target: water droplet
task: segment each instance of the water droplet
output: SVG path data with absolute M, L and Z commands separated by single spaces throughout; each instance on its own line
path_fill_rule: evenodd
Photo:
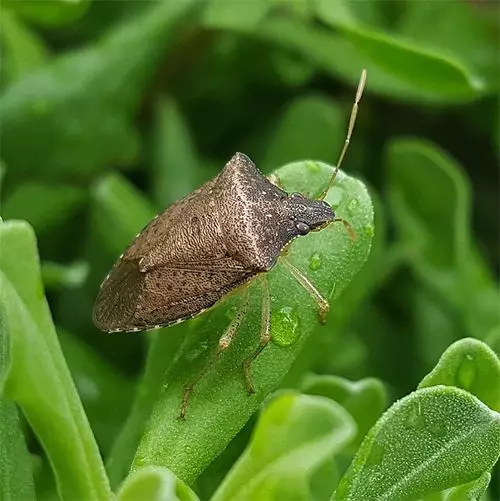
M 348 212 L 351 216 L 357 211 L 359 204 L 358 200 L 356 199 L 352 199 L 349 203 L 347 208 Z
M 370 453 L 367 458 L 365 464 L 366 467 L 371 467 L 380 465 L 382 463 L 385 453 L 385 448 L 380 444 L 374 441 L 371 448 Z
M 365 235 L 369 237 L 373 236 L 374 232 L 374 228 L 373 225 L 369 224 L 367 225 L 365 225 L 363 229 Z
M 420 429 L 425 428 L 426 424 L 424 418 L 422 414 L 421 406 L 420 402 L 417 402 L 408 410 L 408 414 L 405 423 L 405 427 L 409 429 Z
M 184 448 L 184 450 L 186 454 L 187 455 L 191 455 L 192 453 L 192 447 L 190 445 L 186 445 Z
M 314 271 L 318 270 L 321 266 L 321 257 L 319 253 L 316 253 L 312 255 L 310 259 L 309 268 L 313 271 Z
M 433 435 L 437 438 L 442 438 L 446 436 L 447 432 L 447 427 L 446 423 L 441 420 L 437 419 L 434 420 L 426 423 L 426 427 L 432 435 Z
M 307 161 L 306 163 L 306 167 L 308 171 L 312 173 L 316 173 L 320 171 L 320 167 L 318 163 L 314 161 Z
M 456 381 L 458 386 L 464 389 L 469 389 L 472 385 L 475 379 L 477 370 L 473 355 L 467 354 L 462 360 L 457 370 L 456 375 Z
M 300 335 L 299 318 L 297 311 L 291 307 L 283 307 L 275 314 L 273 316 L 271 325 L 273 326 L 273 341 L 280 346 L 286 347 L 295 343 Z

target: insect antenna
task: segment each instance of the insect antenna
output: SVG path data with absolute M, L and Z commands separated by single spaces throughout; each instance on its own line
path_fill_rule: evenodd
M 333 174 L 329 181 L 327 186 L 319 198 L 319 200 L 323 200 L 334 183 L 343 160 L 348 148 L 354 127 L 357 115 L 359 103 L 361 99 L 365 86 L 367 73 L 365 69 L 363 69 L 361 75 L 356 94 L 349 121 L 349 124 L 345 141 L 338 160 Z

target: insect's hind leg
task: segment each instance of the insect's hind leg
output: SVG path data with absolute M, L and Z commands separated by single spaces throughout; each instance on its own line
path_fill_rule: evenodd
M 319 309 L 319 315 L 320 323 L 324 325 L 326 323 L 327 315 L 329 311 L 329 303 L 322 295 L 307 277 L 302 272 L 289 262 L 287 258 L 281 255 L 281 262 L 287 267 L 291 274 L 307 292 L 311 295 L 318 305 Z
M 248 310 L 249 297 L 248 290 L 248 286 L 245 286 L 244 291 L 244 297 L 239 309 L 229 325 L 219 340 L 218 347 L 211 360 L 196 376 L 192 381 L 185 385 L 184 390 L 180 415 L 180 418 L 184 419 L 185 417 L 190 395 L 192 392 L 194 387 L 207 373 L 223 351 L 229 347 L 236 333 L 240 327 L 245 317 Z
M 255 393 L 255 388 L 252 381 L 251 370 L 251 364 L 259 355 L 267 345 L 271 338 L 270 332 L 271 314 L 271 305 L 268 281 L 265 274 L 261 274 L 259 277 L 261 284 L 262 294 L 261 327 L 261 331 L 259 347 L 257 349 L 251 357 L 244 361 L 243 368 L 247 389 L 249 394 Z

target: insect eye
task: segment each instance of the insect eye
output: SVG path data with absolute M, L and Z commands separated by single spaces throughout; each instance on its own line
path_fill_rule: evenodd
M 301 222 L 297 222 L 296 227 L 300 235 L 304 235 L 308 234 L 310 230 L 309 226 L 305 223 Z
M 292 200 L 299 200 L 304 198 L 304 197 L 301 193 L 297 192 L 295 192 L 291 194 L 290 197 Z

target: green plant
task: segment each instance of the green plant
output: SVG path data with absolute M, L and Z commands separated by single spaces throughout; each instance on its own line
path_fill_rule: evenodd
M 2 70 L 0 112 L 2 116 L 0 254 L 0 499 L 10 500 L 229 501 L 497 500 L 500 495 L 500 325 L 498 315 L 498 204 L 494 164 L 498 162 L 497 4 L 466 2 L 381 2 L 180 0 L 175 2 L 17 2 L 5 0 L 0 37 L 6 58 Z M 178 420 L 183 386 L 206 363 L 239 302 L 235 295 L 195 320 L 147 334 L 102 334 L 91 325 L 91 311 L 101 279 L 132 238 L 157 213 L 216 174 L 236 149 L 250 155 L 265 174 L 277 172 L 286 190 L 316 195 L 325 185 L 342 146 L 355 85 L 364 66 L 369 74 L 348 156 L 327 200 L 355 228 L 354 244 L 340 224 L 294 241 L 289 257 L 331 301 L 327 326 L 319 326 L 315 304 L 279 265 L 270 273 L 273 340 L 252 367 L 258 394 L 246 394 L 241 364 L 259 343 L 260 291 L 257 283 L 250 291 L 251 308 L 236 340 L 192 393 L 186 422 Z

